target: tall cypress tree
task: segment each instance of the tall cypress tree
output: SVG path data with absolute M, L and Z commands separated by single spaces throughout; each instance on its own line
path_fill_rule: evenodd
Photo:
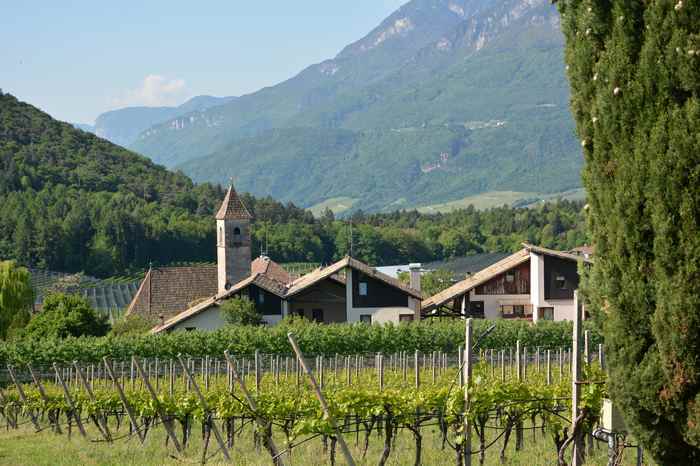
M 589 199 L 589 227 L 596 249 L 591 301 L 603 316 L 612 397 L 623 410 L 628 426 L 660 464 L 700 464 L 700 45 L 700 3 L 696 0 L 560 0 L 558 5 L 566 42 L 565 56 L 572 93 L 571 106 L 586 161 L 583 178 Z

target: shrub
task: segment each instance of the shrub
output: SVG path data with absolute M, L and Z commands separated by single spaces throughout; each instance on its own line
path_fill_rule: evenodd
M 224 321 L 231 325 L 260 325 L 264 323 L 264 321 L 256 309 L 254 304 L 248 297 L 236 296 L 231 299 L 224 301 L 220 306 L 220 311 Z
M 42 310 L 30 320 L 23 332 L 24 336 L 33 339 L 40 339 L 50 337 L 64 338 L 70 336 L 102 336 L 106 334 L 110 327 L 107 321 L 107 316 L 97 314 L 86 299 L 79 295 L 58 293 L 50 295 L 45 298 Z
M 130 335 L 132 336 L 137 335 L 142 335 L 146 334 L 157 324 L 155 320 L 149 319 L 139 315 L 133 314 L 131 315 L 127 315 L 114 322 L 109 335 L 119 336 Z

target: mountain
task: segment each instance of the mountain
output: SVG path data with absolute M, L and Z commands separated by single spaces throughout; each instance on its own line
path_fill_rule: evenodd
M 91 132 L 118 145 L 127 146 L 135 141 L 138 135 L 145 130 L 155 125 L 189 113 L 201 111 L 230 102 L 236 97 L 216 97 L 203 95 L 194 97 L 177 107 L 128 107 L 103 113 L 98 116 L 94 125 L 78 124 L 73 125 L 85 131 Z
M 310 206 L 335 198 L 349 199 L 355 209 L 380 210 L 435 204 L 490 191 L 516 191 L 526 193 L 555 193 L 580 186 L 579 171 L 583 161 L 568 108 L 569 91 L 563 67 L 563 43 L 557 10 L 546 0 L 413 0 L 404 5 L 363 38 L 343 49 L 335 58 L 310 66 L 289 80 L 210 109 L 178 117 L 145 130 L 130 147 L 167 166 L 180 168 L 196 181 L 222 182 L 233 176 L 241 190 Z
M 17 259 L 25 265 L 69 272 L 84 271 L 91 275 L 104 276 L 145 268 L 149 262 L 162 263 L 178 260 L 199 260 L 212 257 L 214 234 L 211 216 L 224 193 L 221 189 L 207 184 L 195 186 L 185 175 L 169 171 L 146 158 L 96 136 L 55 120 L 45 113 L 9 94 L 0 93 L 0 259 Z

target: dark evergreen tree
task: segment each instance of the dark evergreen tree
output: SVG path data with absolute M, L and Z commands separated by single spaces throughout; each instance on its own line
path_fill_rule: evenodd
M 589 227 L 596 248 L 596 261 L 589 286 L 592 304 L 600 310 L 608 353 L 611 395 L 624 412 L 627 425 L 661 465 L 700 464 L 700 3 L 690 0 L 654 0 L 646 2 L 623 0 L 567 0 L 558 2 L 566 44 L 566 62 L 572 91 L 571 104 L 586 162 L 583 177 L 590 201 Z

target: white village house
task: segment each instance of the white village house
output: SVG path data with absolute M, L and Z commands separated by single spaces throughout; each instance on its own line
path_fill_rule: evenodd
M 422 316 L 454 315 L 489 319 L 510 318 L 522 318 L 534 320 L 573 320 L 574 312 L 574 290 L 579 287 L 578 263 L 590 264 L 590 257 L 535 246 L 524 243 L 522 249 L 472 275 L 422 302 Z
M 266 257 L 260 257 L 251 262 L 251 242 L 250 227 L 252 216 L 231 185 L 216 216 L 217 230 L 217 266 L 153 268 L 149 269 L 126 314 L 138 314 L 160 322 L 151 332 L 200 329 L 211 330 L 225 326 L 218 305 L 230 297 L 243 295 L 251 299 L 267 324 L 277 323 L 286 315 L 295 314 L 320 322 L 397 322 L 419 318 L 422 296 L 420 290 L 420 273 L 414 269 L 410 286 L 351 257 L 346 257 L 335 263 L 297 278 L 292 277 L 283 267 Z

